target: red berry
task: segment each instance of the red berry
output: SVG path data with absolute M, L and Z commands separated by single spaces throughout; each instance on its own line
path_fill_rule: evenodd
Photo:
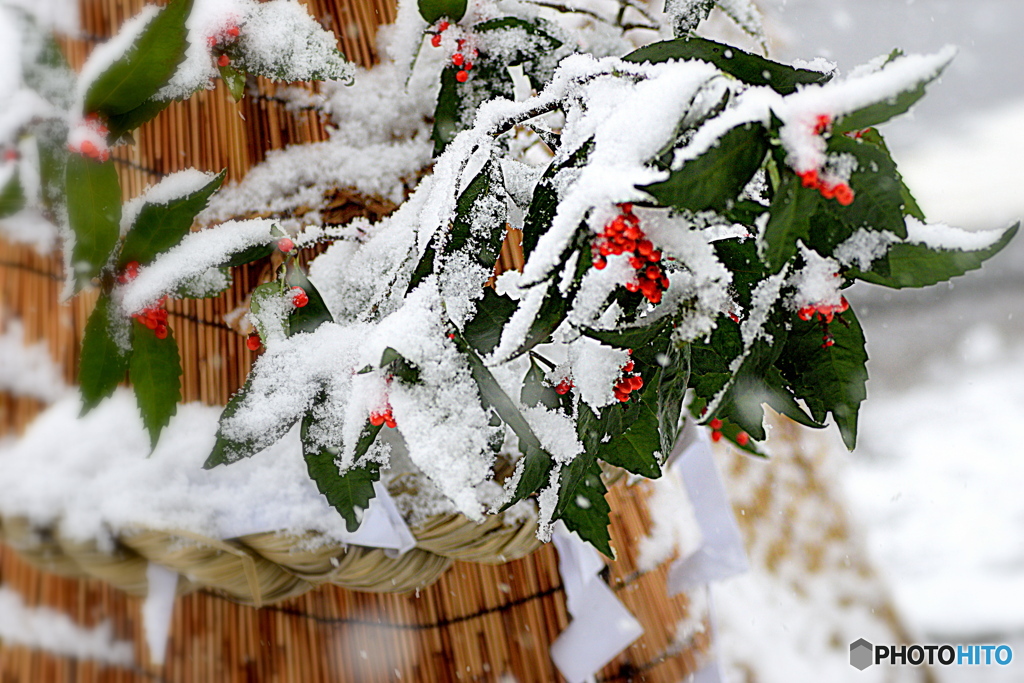
M 629 401 L 629 397 L 628 393 L 617 391 L 615 391 L 615 396 L 619 401 L 624 403 Z
M 638 281 L 633 280 L 625 283 L 625 287 L 628 291 L 633 292 L 638 291 L 640 287 Z
M 246 343 L 247 348 L 251 351 L 257 351 L 261 348 L 262 344 L 259 334 L 255 333 L 251 333 L 247 338 Z
M 806 188 L 813 188 L 818 186 L 819 182 L 818 172 L 816 169 L 812 169 L 798 174 L 801 179 L 802 186 Z
M 369 419 L 371 425 L 376 426 L 380 426 L 384 424 L 385 419 L 383 413 L 374 412 L 370 414 Z
M 625 364 L 622 368 L 622 372 L 627 373 L 632 372 L 635 366 L 634 361 L 631 360 Z
M 815 306 L 805 306 L 800 309 L 798 313 L 799 318 L 806 321 L 811 319 L 814 315 L 815 311 Z
M 849 304 L 845 297 L 841 296 L 838 312 L 842 313 L 849 309 Z
M 309 300 L 308 296 L 304 290 L 300 287 L 296 286 L 291 289 L 293 305 L 298 308 L 302 308 L 308 304 Z
M 713 418 L 709 424 L 713 430 L 719 430 L 722 428 L 723 424 L 721 420 L 717 418 Z
M 711 435 L 711 440 L 716 443 L 720 441 L 722 437 L 722 432 L 718 431 L 713 431 Z
M 637 270 L 641 269 L 643 266 L 643 260 L 634 256 L 629 258 L 630 265 Z
M 287 237 L 283 237 L 277 241 L 277 247 L 281 252 L 286 253 L 291 252 L 294 248 L 294 244 L 293 240 Z
M 158 323 L 154 328 L 155 336 L 159 339 L 165 339 L 168 335 L 168 329 L 166 325 L 162 323 Z
M 448 21 L 442 20 L 438 25 L 438 30 L 439 32 L 443 32 L 449 28 L 450 24 Z
M 644 272 L 646 277 L 651 280 L 660 280 L 662 274 L 660 268 L 654 265 L 649 265 Z
M 595 259 L 593 263 L 594 268 L 601 270 L 605 268 L 607 264 L 605 260 L 601 259 Z
M 217 63 L 219 67 L 227 67 L 230 63 L 230 58 L 225 54 L 221 54 L 218 59 Z
M 466 70 L 461 70 L 457 72 L 455 78 L 459 83 L 463 83 L 467 81 L 469 75 Z
M 453 65 L 458 66 L 462 66 L 465 60 L 464 54 L 459 53 L 455 53 L 451 59 Z
M 854 194 L 852 190 L 846 183 L 835 186 L 835 197 L 838 203 L 843 206 L 848 206 L 854 202 Z
M 228 35 L 233 36 L 231 37 L 236 37 L 240 35 L 240 30 L 238 26 L 231 26 L 227 31 Z
M 642 376 L 638 375 L 635 375 L 629 379 L 631 390 L 634 391 L 640 390 L 644 384 Z
M 662 256 L 661 252 L 657 250 L 653 250 L 647 256 L 647 260 L 652 263 L 656 263 L 660 261 Z
M 464 70 L 468 71 L 472 69 L 473 67 L 473 63 L 468 61 L 466 61 L 463 66 Z
M 396 428 L 397 424 L 394 418 L 390 416 L 390 412 L 389 415 L 385 417 L 384 421 L 387 427 L 392 428 Z
M 633 209 L 633 205 L 630 203 L 623 203 L 619 205 L 620 210 L 625 214 L 632 214 Z
M 441 34 L 436 34 L 432 36 L 430 43 L 434 47 L 440 47 L 442 40 Z
M 832 185 L 824 184 L 820 186 L 820 194 L 826 199 L 833 199 L 836 195 L 836 191 L 838 186 Z
M 749 443 L 750 437 L 746 432 L 741 431 L 737 435 L 735 439 L 736 443 L 741 446 L 745 446 Z
M 660 284 L 663 290 L 667 289 L 670 285 L 670 281 L 668 277 L 663 275 L 660 281 Z

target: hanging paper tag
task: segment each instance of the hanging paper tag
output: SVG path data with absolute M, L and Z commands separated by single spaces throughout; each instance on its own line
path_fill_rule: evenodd
M 157 665 L 163 664 L 177 590 L 178 574 L 158 564 L 149 563 L 147 567 L 147 594 L 142 607 L 143 628 L 149 652 L 150 661 Z
M 598 552 L 559 522 L 555 527 L 553 538 L 559 557 L 559 570 L 565 587 L 567 608 L 573 620 L 552 645 L 550 649 L 552 660 L 569 683 L 584 683 L 643 633 L 643 628 L 598 575 L 605 565 Z
M 670 568 L 667 583 L 669 595 L 674 595 L 715 580 L 719 580 L 748 571 L 749 567 L 741 535 L 725 490 L 714 463 L 706 431 L 688 420 L 669 459 L 671 471 L 682 478 L 703 538 L 700 547 L 686 557 L 677 559 Z

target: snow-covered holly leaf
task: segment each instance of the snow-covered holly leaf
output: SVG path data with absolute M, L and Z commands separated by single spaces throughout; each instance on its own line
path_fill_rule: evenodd
M 329 449 L 323 448 L 309 439 L 309 431 L 314 419 L 312 410 L 303 418 L 300 433 L 304 457 L 310 478 L 314 481 L 319 491 L 346 521 L 346 528 L 351 534 L 359 528 L 363 516 L 375 494 L 373 484 L 380 479 L 380 465 L 376 462 L 368 462 L 354 467 L 343 474 L 339 472 L 334 453 Z M 357 460 L 366 450 L 382 427 L 366 424 L 363 429 L 360 442 L 369 441 L 358 455 Z
M 12 167 L 12 172 L 0 191 L 0 218 L 5 218 L 18 212 L 24 207 L 25 199 L 17 167 Z
M 759 236 L 759 250 L 771 273 L 777 273 L 797 253 L 797 241 L 807 240 L 810 230 L 810 217 L 817 208 L 819 197 L 816 191 L 803 187 L 799 178 L 793 173 L 785 172 L 780 186 L 771 203 L 769 211 L 770 217 L 763 234 Z
M 499 511 L 503 511 L 538 491 L 549 482 L 551 471 L 553 467 L 553 460 L 550 454 L 538 446 L 520 440 L 519 447 L 522 454 L 523 470 L 511 495 Z
M 757 124 L 748 123 L 731 129 L 721 136 L 715 145 L 699 156 L 684 163 L 680 169 L 671 171 L 668 179 L 638 188 L 651 195 L 662 205 L 696 212 L 712 209 L 721 210 L 735 202 L 740 193 L 760 167 L 769 148 L 768 138 L 763 127 Z
M 246 75 L 231 66 L 219 66 L 219 70 L 221 77 L 228 89 L 229 93 L 234 101 L 238 102 L 244 97 L 246 84 Z
M 112 162 L 101 163 L 80 155 L 70 155 L 67 161 L 65 182 L 68 217 L 74 236 L 74 246 L 71 259 L 76 292 L 97 276 L 106 263 L 119 237 L 121 212 L 121 194 L 117 172 Z
M 283 282 L 273 281 L 256 286 L 250 295 L 250 318 L 257 332 L 262 340 L 267 340 L 287 336 L 287 320 L 288 310 L 281 300 L 284 294 Z
M 462 128 L 461 119 L 461 113 L 463 105 L 459 84 L 456 79 L 457 69 L 448 67 L 441 72 L 441 83 L 434 115 L 434 123 L 431 136 L 434 141 L 434 153 L 435 157 L 440 155 L 449 142 L 451 142 Z
M 192 8 L 193 0 L 171 0 L 145 27 L 125 53 L 98 76 L 89 86 L 85 96 L 84 109 L 87 113 L 99 112 L 107 116 L 125 114 L 146 102 L 169 80 L 182 60 L 187 46 L 185 22 Z
M 470 182 L 457 200 L 455 220 L 443 243 L 442 251 L 446 256 L 467 249 L 474 259 L 485 268 L 492 269 L 498 258 L 506 231 L 508 212 L 508 198 L 504 188 L 500 165 L 492 159 L 487 162 Z
M 482 299 L 478 304 L 475 316 L 466 323 L 463 333 L 466 340 L 477 352 L 484 355 L 488 354 L 496 347 L 500 340 L 502 329 L 516 309 L 517 303 L 509 297 L 497 294 L 492 287 L 486 287 Z
M 114 331 L 118 326 L 127 338 L 131 334 L 126 320 L 116 320 L 111 318 L 110 298 L 106 295 L 101 295 L 88 319 L 84 332 L 80 358 L 78 379 L 82 396 L 82 415 L 86 413 L 112 394 L 118 385 L 125 380 L 128 371 L 131 352 L 122 348 L 115 339 Z
M 239 71 L 276 80 L 292 82 L 333 80 L 351 84 L 355 69 L 337 48 L 337 38 L 323 28 L 317 20 L 309 14 L 304 5 L 286 0 L 272 0 L 260 4 L 247 13 L 240 27 L 241 32 L 236 41 L 225 49 L 233 68 Z
M 875 126 L 907 111 L 924 96 L 926 86 L 939 77 L 954 56 L 950 53 L 936 69 L 921 73 L 912 86 L 894 95 L 887 93 L 881 100 L 862 108 L 839 117 L 832 125 L 833 134 L 860 130 Z M 882 71 L 906 58 L 894 52 L 889 61 L 882 67 Z
M 228 464 L 253 456 L 279 440 L 294 425 L 295 420 L 287 417 L 273 421 L 267 429 L 250 438 L 240 441 L 233 438 L 224 430 L 224 425 L 236 414 L 248 395 L 252 382 L 253 376 L 251 372 L 243 386 L 229 400 L 221 414 L 214 447 L 203 465 L 204 469 L 211 469 L 219 465 Z
M 409 361 L 396 350 L 390 347 L 386 347 L 383 352 L 378 367 L 386 369 L 387 373 L 409 384 L 417 384 L 420 380 L 420 371 L 418 367 Z
M 831 74 L 796 68 L 775 62 L 728 45 L 697 37 L 689 37 L 654 43 L 638 49 L 624 57 L 625 61 L 658 63 L 676 59 L 689 60 L 699 60 L 711 63 L 723 71 L 750 85 L 770 87 L 781 94 L 786 95 L 796 92 L 798 86 L 825 83 L 831 79 Z
M 303 306 L 294 308 L 288 318 L 289 336 L 303 332 L 312 332 L 325 322 L 334 321 L 321 295 L 300 267 L 289 268 L 286 280 L 288 288 L 300 287 L 305 293 L 308 302 Z
M 210 197 L 219 189 L 225 177 L 226 171 L 222 171 L 203 186 L 164 202 L 144 202 L 124 241 L 118 261 L 122 267 L 129 262 L 134 261 L 144 265 L 150 263 L 155 256 L 178 244 L 189 231 L 196 216 L 206 207 Z M 179 182 L 178 174 L 172 174 L 149 191 L 159 193 L 162 186 Z
M 530 205 L 524 218 L 522 246 L 525 259 L 529 259 L 540 237 L 548 230 L 557 211 L 559 195 L 557 189 L 556 176 L 565 169 L 584 166 L 594 147 L 593 139 L 582 145 L 565 159 L 557 164 L 554 159 L 548 166 L 535 187 Z
M 418 0 L 418 7 L 421 17 L 429 24 L 433 24 L 442 19 L 448 19 L 449 21 L 456 22 L 463 18 L 467 8 L 467 0 Z
M 66 208 L 65 182 L 67 161 L 69 154 L 66 145 L 68 129 L 65 121 L 49 121 L 38 124 L 36 143 L 39 157 L 40 198 L 44 207 L 52 215 L 62 215 Z
M 797 397 L 805 402 L 816 422 L 823 423 L 828 413 L 832 414 L 847 447 L 852 450 L 856 443 L 857 420 L 860 403 L 866 398 L 867 358 L 864 335 L 858 319 L 850 308 L 828 326 L 834 340 L 834 345 L 827 347 L 822 344 L 822 330 L 817 322 L 796 320 L 781 355 L 776 363 Z
M 844 223 L 854 230 L 860 228 L 891 232 L 899 237 L 906 237 L 906 226 L 904 218 L 904 202 L 901 188 L 902 184 L 894 163 L 887 153 L 874 145 L 862 142 L 839 135 L 829 139 L 829 153 L 850 154 L 857 160 L 857 166 L 850 175 L 849 184 L 855 194 L 853 202 L 848 206 L 842 206 L 829 199 L 823 203 Z
M 136 320 L 133 324 L 133 346 L 129 367 L 129 373 L 144 424 L 150 436 L 151 446 L 155 448 L 161 432 L 176 412 L 176 406 L 181 397 L 181 368 L 178 348 L 170 328 L 165 339 L 158 339 L 155 332 Z
M 170 298 L 177 299 L 201 299 L 214 297 L 231 287 L 233 281 L 230 269 L 224 268 L 212 268 L 201 275 L 186 281 L 181 284 L 170 294 Z
M 581 454 L 563 470 L 559 485 L 559 498 L 555 518 L 563 520 L 567 527 L 612 560 L 615 556 L 611 543 L 609 530 L 610 520 L 610 507 L 605 497 L 607 490 L 601 478 L 601 469 L 597 459 L 593 455 Z
M 989 246 L 980 250 L 945 249 L 930 246 L 924 243 L 904 242 L 891 246 L 886 256 L 881 259 L 887 266 L 888 274 L 883 274 L 878 267 L 868 271 L 851 269 L 846 276 L 879 285 L 895 288 L 923 287 L 945 281 L 981 267 L 984 262 L 1002 250 L 1017 233 L 1019 228 L 1019 222 L 1004 231 L 1002 235 Z
M 733 275 L 731 291 L 735 294 L 737 302 L 744 311 L 750 308 L 753 290 L 768 274 L 763 264 L 757 255 L 756 240 L 731 238 L 716 241 L 712 245 L 719 260 Z

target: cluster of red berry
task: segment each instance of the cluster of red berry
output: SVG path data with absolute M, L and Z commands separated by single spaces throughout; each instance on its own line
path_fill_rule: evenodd
M 165 339 L 168 335 L 169 330 L 167 326 L 168 312 L 164 307 L 166 303 L 167 297 L 165 296 L 159 300 L 156 304 L 145 309 L 139 314 L 132 316 L 135 320 L 149 329 L 154 331 L 155 336 L 159 339 Z
M 630 359 L 621 369 L 622 374 L 612 390 L 616 399 L 623 403 L 629 401 L 631 392 L 640 390 L 643 386 L 643 378 L 637 373 L 633 374 L 634 366 L 634 362 Z M 633 350 L 629 350 L 630 355 Z
M 213 48 L 220 44 L 233 42 L 240 34 L 240 30 L 237 25 L 231 24 L 216 34 L 208 36 L 207 41 L 209 47 Z M 218 67 L 225 67 L 229 65 L 231 61 L 229 55 L 222 53 L 218 56 L 217 63 Z
M 69 152 L 80 154 L 100 162 L 106 162 L 110 155 L 105 143 L 105 138 L 109 134 L 109 130 L 96 113 L 86 115 L 83 122 L 87 132 L 86 137 L 76 144 L 69 142 L 68 147 Z M 89 138 L 94 135 L 100 139 L 99 145 Z
M 820 304 L 804 306 L 798 312 L 798 316 L 802 320 L 808 321 L 816 316 L 821 326 L 823 337 L 822 347 L 827 348 L 833 346 L 835 342 L 834 338 L 830 331 L 828 326 L 836 316 L 848 310 L 849 304 L 845 297 L 840 296 L 840 304 Z
M 653 304 L 661 302 L 662 292 L 669 287 L 669 279 L 658 264 L 661 260 L 663 254 L 653 246 L 639 226 L 639 219 L 633 213 L 631 204 L 625 203 L 620 205 L 621 214 L 613 219 L 606 225 L 604 230 L 595 240 L 592 247 L 594 253 L 593 264 L 598 270 L 606 268 L 606 257 L 631 252 L 630 263 L 636 272 L 636 279 L 630 281 L 625 284 L 626 289 L 632 292 L 640 291 Z
M 825 199 L 835 199 L 841 206 L 849 206 L 854 200 L 855 195 L 851 187 L 846 182 L 832 183 L 826 181 L 821 178 L 818 169 L 810 169 L 798 173 L 803 187 L 817 189 Z M 817 117 L 814 128 L 814 134 L 821 135 L 828 131 L 832 123 L 831 117 L 826 114 L 822 114 Z
M 371 425 L 376 426 L 385 425 L 390 428 L 395 428 L 396 424 L 390 404 L 387 404 L 384 410 L 371 412 L 369 418 Z
M 723 424 L 721 420 L 717 418 L 710 420 L 709 426 L 712 428 L 711 438 L 713 442 L 719 442 L 723 437 L 722 428 Z M 740 431 L 736 436 L 735 440 L 738 445 L 745 446 L 749 443 L 750 437 L 746 432 Z
M 473 61 L 478 57 L 478 52 L 475 47 L 469 45 L 466 38 L 459 38 L 457 41 L 457 51 L 452 55 L 451 60 L 452 64 L 460 69 L 456 74 L 456 80 L 461 83 L 467 82 L 469 76 L 469 72 L 473 67 Z M 434 47 L 440 47 L 442 42 L 442 34 L 452 26 L 448 21 L 443 20 L 438 23 L 436 30 L 431 39 L 431 45 Z
M 818 319 L 830 324 L 836 315 L 845 312 L 849 307 L 849 302 L 841 295 L 839 304 L 821 304 L 804 306 L 798 312 L 799 319 L 807 321 L 810 320 L 817 314 Z

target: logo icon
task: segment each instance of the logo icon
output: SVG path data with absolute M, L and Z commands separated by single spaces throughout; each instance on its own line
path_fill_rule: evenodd
M 873 645 L 865 639 L 862 638 L 850 644 L 850 664 L 857 669 L 862 671 L 873 664 Z

